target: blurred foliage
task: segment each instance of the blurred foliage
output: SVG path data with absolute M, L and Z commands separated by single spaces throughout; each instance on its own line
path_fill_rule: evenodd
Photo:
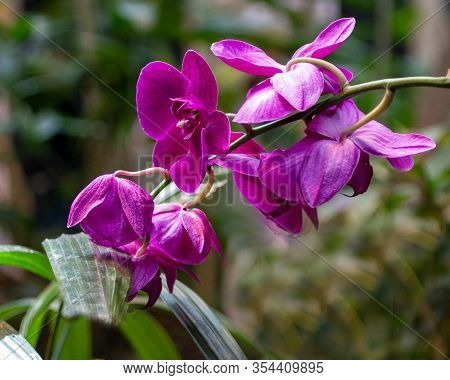
M 205 54 L 217 77 L 221 91 L 220 106 L 227 112 L 235 111 L 244 98 L 246 90 L 256 79 L 228 68 L 209 53 L 209 44 L 223 38 L 242 38 L 261 47 L 281 62 L 286 61 L 299 45 L 309 42 L 331 18 L 354 15 L 358 21 L 354 34 L 332 57 L 333 62 L 350 68 L 358 74 L 355 83 L 387 77 L 430 74 L 429 68 L 410 54 L 408 38 L 374 63 L 387 46 L 403 38 L 421 21 L 417 11 L 407 1 L 383 1 L 384 11 L 378 2 L 282 0 L 239 1 L 235 0 L 44 0 L 15 1 L 20 18 L 0 7 L 0 164 L 10 169 L 10 178 L 0 166 L 0 239 L 37 248 L 43 239 L 63 234 L 70 202 L 92 177 L 117 168 L 135 169 L 151 151 L 153 142 L 142 138 L 134 107 L 135 85 L 140 69 L 151 60 L 163 60 L 179 67 L 185 49 L 194 48 Z M 204 285 L 197 289 L 265 348 L 285 358 L 441 358 L 440 354 L 300 242 L 270 232 L 248 206 L 228 207 L 225 201 L 235 193 L 231 182 L 218 190 L 207 209 L 225 247 L 226 257 L 222 262 L 212 256 L 204 266 Z M 449 352 L 450 283 L 449 204 L 450 145 L 447 121 L 426 131 L 440 139 L 439 149 L 426 157 L 418 157 L 416 169 L 406 174 L 398 174 L 376 160 L 374 183 L 368 193 L 355 199 L 340 196 L 320 210 L 321 230 L 299 238 L 445 354 Z M 401 91 L 383 120 L 396 131 L 416 127 L 414 105 L 421 90 Z M 260 137 L 270 150 L 277 144 L 287 146 L 300 136 L 301 128 L 294 124 Z M 0 291 L 0 298 L 36 295 L 39 284 L 8 271 L 8 280 L 22 283 L 10 293 Z M 361 109 L 368 110 L 379 98 L 380 94 L 370 93 L 357 98 Z M 390 26 L 390 37 L 385 39 L 380 31 L 385 22 Z

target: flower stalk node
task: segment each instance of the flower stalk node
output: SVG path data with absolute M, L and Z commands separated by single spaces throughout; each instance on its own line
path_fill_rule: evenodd
M 208 167 L 207 172 L 208 176 L 208 180 L 205 186 L 202 190 L 202 191 L 197 194 L 192 200 L 185 203 L 182 207 L 185 209 L 191 208 L 193 206 L 202 202 L 209 194 L 214 184 L 215 180 L 215 175 L 213 170 L 212 167 Z

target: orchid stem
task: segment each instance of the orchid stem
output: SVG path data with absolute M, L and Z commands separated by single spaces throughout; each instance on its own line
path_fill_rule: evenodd
M 307 63 L 322 67 L 332 72 L 338 80 L 342 92 L 348 85 L 348 81 L 346 77 L 340 69 L 336 66 L 329 62 L 320 59 L 309 57 L 300 57 L 292 59 L 287 63 L 286 67 L 286 71 L 291 70 L 294 65 L 300 63 Z
M 251 124 L 244 123 L 246 124 L 240 124 L 248 135 L 252 135 L 253 130 Z M 225 115 L 229 118 L 232 123 L 233 121 L 232 119 L 237 115 L 233 113 L 226 113 Z
M 257 136 L 261 135 L 269 131 L 286 125 L 290 123 L 314 116 L 320 112 L 347 99 L 354 97 L 365 92 L 380 90 L 388 88 L 393 91 L 400 88 L 419 87 L 428 87 L 445 88 L 450 89 L 450 76 L 442 77 L 413 77 L 384 79 L 345 87 L 343 92 L 332 96 L 318 103 L 309 109 L 304 111 L 298 112 L 277 120 L 260 125 L 252 128 L 252 133 L 244 135 L 231 143 L 229 149 L 230 152 Z M 171 180 L 166 178 L 151 192 L 152 197 L 156 197 L 161 191 L 171 183 Z
M 150 195 L 154 198 L 158 196 L 172 181 L 168 178 L 166 178 L 156 186 L 150 193 Z
M 149 175 L 157 173 L 161 173 L 165 178 L 170 178 L 170 176 L 169 172 L 165 169 L 161 167 L 152 167 L 139 171 L 134 171 L 134 172 L 122 170 L 118 170 L 114 172 L 114 176 L 119 176 L 119 175 L 123 176 L 136 177 L 145 175 Z
M 189 208 L 197 204 L 202 202 L 209 194 L 214 184 L 215 180 L 215 175 L 213 170 L 212 167 L 209 167 L 207 172 L 208 174 L 208 179 L 207 183 L 202 191 L 195 196 L 195 198 L 190 201 L 186 202 L 183 206 L 183 208 Z
M 373 120 L 384 112 L 391 104 L 394 98 L 394 90 L 391 90 L 387 85 L 385 93 L 380 103 L 372 110 L 350 127 L 342 132 L 340 138 L 341 141 L 349 135 L 364 125 Z

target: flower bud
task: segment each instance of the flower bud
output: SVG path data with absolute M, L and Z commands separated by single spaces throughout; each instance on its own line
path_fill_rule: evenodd
M 199 264 L 205 260 L 212 246 L 216 251 L 220 252 L 219 242 L 215 232 L 203 211 L 196 209 L 184 209 L 180 204 L 170 203 L 156 206 L 153 218 L 154 228 L 152 236 L 152 242 L 163 250 L 174 260 L 182 264 L 193 265 Z
M 81 191 L 74 201 L 71 207 L 67 226 L 71 227 L 78 224 L 89 237 L 97 244 L 108 247 L 117 247 L 125 245 L 138 239 L 144 240 L 149 239 L 152 226 L 152 217 L 154 206 L 152 197 L 138 185 L 131 181 L 110 175 L 104 175 L 97 178 Z

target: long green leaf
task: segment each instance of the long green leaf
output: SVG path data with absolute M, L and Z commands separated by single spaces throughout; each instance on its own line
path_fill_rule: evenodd
M 0 360 L 41 360 L 41 358 L 37 352 L 33 348 L 25 339 L 23 336 L 18 334 L 10 325 L 5 322 L 0 321 Z
M 156 320 L 144 311 L 136 311 L 127 315 L 127 317 L 119 326 L 120 330 L 130 344 L 139 355 L 140 359 L 147 360 L 173 360 L 181 358 L 173 342 L 170 337 Z
M 52 282 L 46 287 L 36 299 L 36 300 L 32 307 L 28 309 L 22 321 L 20 328 L 20 332 L 31 345 L 35 347 L 39 339 L 45 318 L 53 301 L 59 296 L 59 290 L 56 283 Z
M 65 304 L 63 311 L 63 315 L 68 318 L 81 315 L 110 324 L 117 324 L 126 316 L 127 306 L 126 299 L 130 281 L 130 275 L 127 270 L 113 261 L 99 258 L 103 255 L 106 259 L 113 250 L 98 246 L 91 242 L 84 233 L 73 235 L 62 235 L 56 239 L 47 239 L 43 243 L 62 293 Z
M 0 245 L 0 265 L 18 267 L 31 272 L 48 280 L 53 280 L 54 278 L 52 270 L 47 257 L 41 253 L 22 246 L 14 245 Z
M 245 360 L 246 358 L 241 349 L 215 313 L 205 304 L 203 300 L 191 290 L 180 282 L 177 282 L 173 293 L 169 293 L 167 287 L 164 288 L 161 297 L 181 323 L 185 327 L 207 359 L 236 360 Z
M 54 361 L 56 359 L 63 360 L 87 360 L 92 359 L 92 342 L 91 323 L 89 319 L 85 317 L 80 317 L 69 320 L 64 318 L 61 319 L 55 334 L 55 340 L 56 344 L 51 357 Z
M 0 320 L 4 320 L 6 321 L 24 313 L 34 304 L 36 298 L 24 298 L 9 302 L 0 306 Z

